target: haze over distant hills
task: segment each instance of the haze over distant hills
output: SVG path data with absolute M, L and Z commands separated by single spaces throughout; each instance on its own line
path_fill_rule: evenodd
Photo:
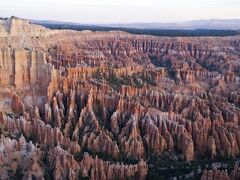
M 160 29 L 221 29 L 236 30 L 240 29 L 240 19 L 210 19 L 208 20 L 198 20 L 188 21 L 176 23 L 142 23 L 122 24 L 111 24 L 111 26 L 118 27 L 138 28 Z
M 213 29 L 222 30 L 226 29 L 231 30 L 239 30 L 240 28 L 240 19 L 206 19 L 202 20 L 195 20 L 182 22 L 170 23 L 143 23 L 139 22 L 133 23 L 125 23 L 105 24 L 85 24 L 81 23 L 65 22 L 46 20 L 29 20 L 34 23 L 47 24 L 56 24 L 77 25 L 93 25 L 98 26 L 117 27 L 128 28 L 149 29 Z

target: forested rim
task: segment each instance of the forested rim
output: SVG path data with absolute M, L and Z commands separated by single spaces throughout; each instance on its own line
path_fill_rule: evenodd
M 99 26 L 89 25 L 74 25 L 62 24 L 58 24 L 38 23 L 41 25 L 51 29 L 68 29 L 80 31 L 84 30 L 99 31 L 112 31 L 114 30 L 127 32 L 133 34 L 147 35 L 162 36 L 179 37 L 177 36 L 186 37 L 190 37 L 209 36 L 233 36 L 240 35 L 240 30 L 224 30 L 204 29 L 187 30 L 183 29 L 140 29 L 134 28 L 114 27 Z

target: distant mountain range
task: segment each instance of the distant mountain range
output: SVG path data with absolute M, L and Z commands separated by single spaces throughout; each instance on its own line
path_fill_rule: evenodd
M 119 27 L 136 28 L 158 29 L 205 29 L 232 30 L 239 30 L 240 28 L 240 19 L 230 19 L 226 20 L 222 19 L 211 19 L 207 20 L 199 20 L 189 21 L 177 23 L 142 23 L 122 24 L 111 24 L 107 26 Z
M 29 20 L 33 23 L 42 24 L 50 24 L 75 25 L 94 26 L 115 27 L 126 28 L 147 29 L 206 29 L 227 30 L 240 30 L 240 19 L 210 19 L 206 20 L 198 20 L 188 21 L 176 23 L 130 23 L 126 24 L 122 23 L 110 24 L 86 24 L 80 23 L 66 22 L 54 21 L 42 20 L 44 21 L 38 20 Z

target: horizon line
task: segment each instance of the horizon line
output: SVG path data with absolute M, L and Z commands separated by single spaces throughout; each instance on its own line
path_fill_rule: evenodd
M 50 21 L 55 22 L 53 21 L 60 23 L 64 23 L 81 24 L 99 25 L 106 25 L 108 24 L 113 25 L 124 24 L 128 25 L 135 24 L 175 24 L 191 22 L 198 21 L 203 21 L 220 20 L 240 20 L 240 18 L 207 18 L 193 19 L 189 20 L 171 21 L 165 21 L 167 22 L 159 21 L 150 21 L 152 22 L 141 21 L 123 22 L 116 22 L 112 23 L 108 22 L 83 22 L 69 21 L 59 20 L 49 19 L 29 18 L 24 18 L 17 16 L 13 16 L 15 15 L 7 17 L 0 16 L 0 18 L 8 18 L 15 17 L 21 19 L 23 19 L 31 21 Z

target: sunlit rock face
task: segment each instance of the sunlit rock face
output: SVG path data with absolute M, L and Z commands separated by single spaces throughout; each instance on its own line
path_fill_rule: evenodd
M 80 32 L 68 30 L 50 30 L 41 26 L 32 24 L 25 20 L 12 17 L 6 20 L 0 20 L 0 131 L 1 135 L 0 144 L 0 172 L 3 178 L 18 177 L 25 179 L 33 178 L 42 179 L 79 179 L 83 178 L 96 179 L 140 179 L 151 178 L 154 170 L 164 160 L 160 159 L 167 154 L 169 162 L 174 161 L 185 163 L 197 162 L 205 158 L 213 161 L 223 158 L 235 158 L 239 156 L 240 150 L 240 36 L 226 37 L 175 38 L 133 35 L 122 32 L 94 32 L 86 31 Z M 237 165 L 231 172 L 216 170 L 200 170 L 198 175 L 204 179 L 229 179 L 239 177 L 239 169 Z M 161 176 L 156 170 L 155 176 Z

